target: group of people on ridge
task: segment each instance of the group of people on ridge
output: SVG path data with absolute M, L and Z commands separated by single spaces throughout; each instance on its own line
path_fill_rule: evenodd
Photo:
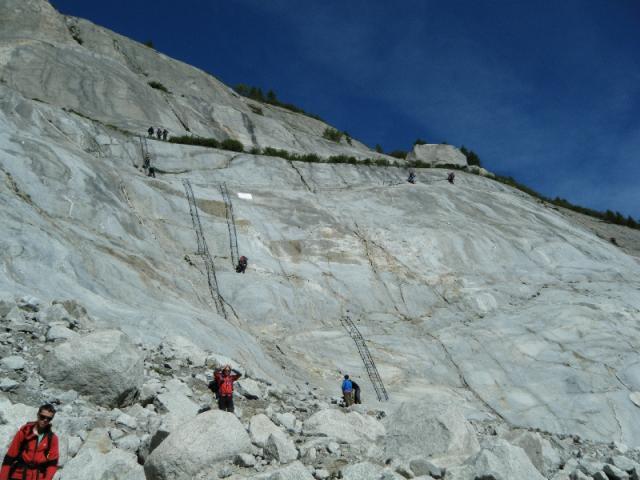
M 412 184 L 415 184 L 417 180 L 416 181 L 417 177 L 415 171 L 410 171 L 407 181 Z M 447 181 L 452 184 L 454 184 L 455 176 L 454 172 L 449 172 L 447 176 Z
M 162 140 L 167 141 L 168 131 L 167 129 L 161 129 L 159 126 L 156 130 L 155 128 L 155 134 L 158 140 Z M 150 138 L 153 138 L 154 134 L 154 127 L 152 126 L 151 125 L 147 131 Z

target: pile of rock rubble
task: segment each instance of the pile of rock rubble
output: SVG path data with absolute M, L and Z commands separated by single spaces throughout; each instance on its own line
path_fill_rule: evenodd
M 100 329 L 84 308 L 74 301 L 54 301 L 45 303 L 33 297 L 16 298 L 0 296 L 0 448 L 4 452 L 19 425 L 34 419 L 37 405 L 53 401 L 59 408 L 53 425 L 60 438 L 61 460 L 57 479 L 68 480 L 115 478 L 131 480 L 229 479 L 292 480 L 341 478 L 350 480 L 439 479 L 453 480 L 568 479 L 624 480 L 640 478 L 640 451 L 620 444 L 587 442 L 573 435 L 558 435 L 515 428 L 496 418 L 468 419 L 455 405 L 438 403 L 427 398 L 415 403 L 357 405 L 344 410 L 336 399 L 307 384 L 275 385 L 219 354 L 203 351 L 184 338 L 177 337 L 158 345 L 135 344 L 121 331 Z M 235 414 L 218 411 L 208 386 L 213 368 L 230 363 L 245 374 L 237 384 Z

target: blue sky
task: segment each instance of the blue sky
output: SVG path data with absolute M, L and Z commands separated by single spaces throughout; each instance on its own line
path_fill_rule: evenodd
M 513 177 L 548 196 L 560 196 L 581 205 L 601 210 L 609 208 L 640 219 L 640 33 L 640 0 L 543 0 L 535 2 L 516 0 L 398 0 L 392 1 L 282 0 L 187 0 L 179 5 L 174 1 L 110 0 L 106 2 L 79 0 L 52 0 L 62 13 L 83 17 L 139 41 L 152 40 L 159 51 L 208 71 L 229 85 L 244 83 L 274 90 L 282 101 L 292 102 L 369 145 L 381 144 L 385 151 L 410 148 L 416 138 L 472 148 L 490 170 Z

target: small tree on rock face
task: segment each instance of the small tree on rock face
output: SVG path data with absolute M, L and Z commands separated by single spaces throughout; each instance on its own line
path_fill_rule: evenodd
M 154 44 L 152 40 L 148 40 L 143 43 L 143 44 L 148 47 L 152 49 L 156 49 L 155 48 Z
M 424 140 L 420 138 L 419 138 L 414 141 L 414 145 L 424 145 L 428 143 Z
M 378 153 L 383 153 L 383 149 L 381 145 L 380 144 L 376 144 L 375 147 L 375 151 Z
M 330 127 L 326 127 L 323 133 L 323 138 L 339 143 L 343 136 L 343 132 L 340 131 L 336 129 Z
M 481 167 L 481 161 L 479 157 L 476 153 L 471 150 L 467 150 L 464 146 L 460 146 L 460 151 L 467 157 L 467 161 L 469 165 L 474 165 L 480 167 Z

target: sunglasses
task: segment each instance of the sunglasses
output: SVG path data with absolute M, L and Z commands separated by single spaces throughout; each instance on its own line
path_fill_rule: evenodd
M 53 416 L 49 416 L 41 414 L 38 414 L 38 419 L 41 421 L 51 422 L 52 421 L 54 417 Z

